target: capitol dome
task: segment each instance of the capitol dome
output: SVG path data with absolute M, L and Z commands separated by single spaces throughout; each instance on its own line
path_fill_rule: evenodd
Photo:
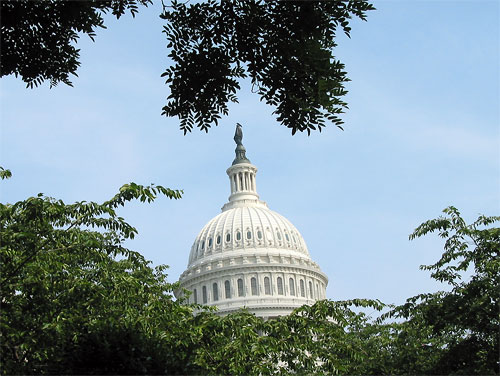
M 244 307 L 261 317 L 272 317 L 289 314 L 292 310 L 305 304 L 312 304 L 317 300 L 326 298 L 326 286 L 329 280 L 316 263 L 311 260 L 305 241 L 293 224 L 284 217 L 268 208 L 266 203 L 260 200 L 256 190 L 256 177 L 257 168 L 246 158 L 245 149 L 241 143 L 241 129 L 238 125 L 235 138 L 237 144 L 235 161 L 227 170 L 230 181 L 231 193 L 228 202 L 222 208 L 222 212 L 207 223 L 197 236 L 191 248 L 187 269 L 180 277 L 180 286 L 192 292 L 189 302 L 218 306 L 218 314 L 226 314 Z

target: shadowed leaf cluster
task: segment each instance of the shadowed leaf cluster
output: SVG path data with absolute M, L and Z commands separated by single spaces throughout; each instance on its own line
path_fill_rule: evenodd
M 292 130 L 292 134 L 298 131 L 320 130 L 328 120 L 341 128 L 342 120 L 338 117 L 348 106 L 341 98 L 347 93 L 343 85 L 348 80 L 342 63 L 334 57 L 335 40 L 338 29 L 350 36 L 349 21 L 353 16 L 365 20 L 366 12 L 375 8 L 367 1 L 246 1 L 234 0 L 221 2 L 214 0 L 189 4 L 173 0 L 170 7 L 165 7 L 161 17 L 168 22 L 164 28 L 171 50 L 169 56 L 175 63 L 164 72 L 171 91 L 162 113 L 168 116 L 178 116 L 185 134 L 195 126 L 207 132 L 212 124 L 217 125 L 222 114 L 228 115 L 228 102 L 236 102 L 241 79 L 250 77 L 253 90 L 266 103 L 276 108 L 274 112 L 279 122 Z
M 342 99 L 347 93 L 344 85 L 348 80 L 344 65 L 334 55 L 337 31 L 350 35 L 350 22 L 353 17 L 365 20 L 366 13 L 375 8 L 366 0 L 306 1 L 216 0 L 188 3 L 174 1 L 164 6 L 161 16 L 165 21 L 164 31 L 168 39 L 169 57 L 173 63 L 163 74 L 171 91 L 161 114 L 179 118 L 181 130 L 186 133 L 197 127 L 206 132 L 213 124 L 217 125 L 222 115 L 228 115 L 228 103 L 238 101 L 237 94 L 242 79 L 249 78 L 254 92 L 267 104 L 275 108 L 274 113 L 280 123 L 291 129 L 291 133 L 320 130 L 330 122 L 342 129 L 341 115 L 348 106 Z M 70 74 L 76 76 L 80 63 L 80 55 L 76 45 L 80 35 L 86 34 L 94 41 L 96 28 L 105 28 L 103 14 L 110 13 L 118 18 L 128 12 L 134 16 L 141 5 L 151 4 L 152 0 L 46 0 L 42 1 L 20 0 L 0 1 L 0 30 L 1 42 L 0 75 L 17 75 L 31 88 L 49 80 L 51 88 L 61 82 L 71 86 Z
M 128 11 L 134 16 L 138 11 L 138 6 L 152 4 L 152 0 L 81 0 L 77 1 L 59 0 L 17 0 L 13 1 L 3 0 L 0 3 L 0 28 L 1 44 L 0 72 L 1 76 L 11 75 L 20 76 L 27 86 L 32 88 L 47 80 L 55 87 L 59 82 L 72 86 L 69 75 L 77 75 L 76 71 L 80 65 L 80 57 L 79 50 L 75 46 L 80 34 L 86 34 L 94 41 L 96 28 L 105 28 L 103 14 L 112 13 L 117 19 Z

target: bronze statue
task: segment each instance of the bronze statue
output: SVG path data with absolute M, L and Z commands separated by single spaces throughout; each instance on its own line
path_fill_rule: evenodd
M 236 123 L 237 126 L 235 131 L 234 140 L 237 145 L 242 145 L 243 132 L 242 131 L 242 125 L 238 123 Z
M 235 151 L 236 157 L 232 164 L 245 163 L 251 163 L 246 156 L 246 150 L 242 143 L 243 134 L 242 129 L 242 125 L 238 123 L 236 123 L 236 128 L 234 138 L 234 140 L 237 146 L 236 147 Z

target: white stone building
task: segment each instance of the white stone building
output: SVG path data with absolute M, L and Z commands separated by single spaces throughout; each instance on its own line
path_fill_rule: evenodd
M 241 143 L 242 135 L 239 124 L 235 136 L 236 146 L 236 158 L 227 170 L 230 182 L 231 194 L 221 213 L 207 223 L 196 238 L 191 249 L 187 270 L 180 276 L 180 286 L 191 291 L 190 302 L 217 306 L 219 314 L 226 314 L 244 307 L 261 317 L 272 317 L 289 314 L 292 310 L 305 304 L 312 304 L 317 300 L 326 298 L 327 277 L 311 259 L 305 242 L 298 230 L 284 217 L 268 208 L 266 202 L 260 201 L 256 189 L 256 176 L 257 168 L 245 157 L 245 149 Z

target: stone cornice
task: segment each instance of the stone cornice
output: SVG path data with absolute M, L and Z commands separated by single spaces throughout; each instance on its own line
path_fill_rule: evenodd
M 228 266 L 210 270 L 183 277 L 187 271 L 182 274 L 180 281 L 182 286 L 187 287 L 205 280 L 209 280 L 214 278 L 227 277 L 241 273 L 246 274 L 250 272 L 261 273 L 265 272 L 284 273 L 298 273 L 321 280 L 326 285 L 328 282 L 328 277 L 318 269 L 296 264 L 274 264 L 265 263 L 261 264 L 245 264 Z
M 319 267 L 315 262 L 311 260 L 308 254 L 300 250 L 291 249 L 267 248 L 264 246 L 256 246 L 245 248 L 241 247 L 228 250 L 214 252 L 203 257 L 189 264 L 188 270 L 199 268 L 203 268 L 207 265 L 226 261 L 234 259 L 236 263 L 238 259 L 246 258 L 248 263 L 260 264 L 257 258 L 269 259 L 279 257 L 290 261 L 289 264 L 294 264 L 310 265 L 319 268 Z M 270 260 L 269 263 L 273 263 Z

